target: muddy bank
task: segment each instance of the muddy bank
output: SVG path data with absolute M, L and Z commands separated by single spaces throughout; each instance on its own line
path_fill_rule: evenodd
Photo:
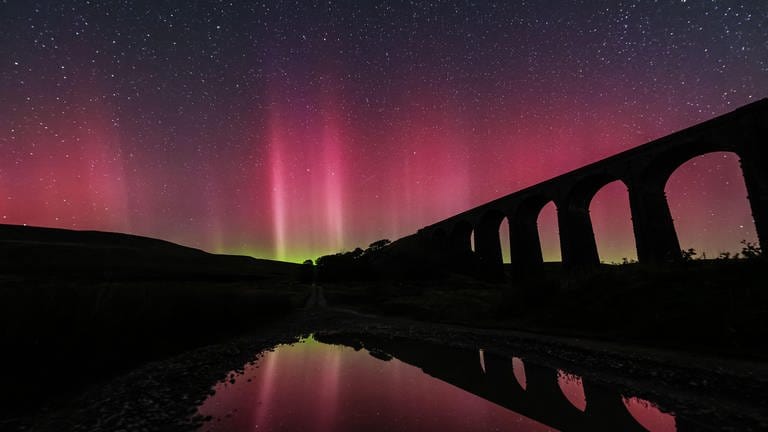
M 672 352 L 507 331 L 472 329 L 458 326 L 422 323 L 400 319 L 378 318 L 345 311 L 325 309 L 298 312 L 264 328 L 257 334 L 191 351 L 164 361 L 148 364 L 106 384 L 93 388 L 66 406 L 60 406 L 36 418 L 17 422 L 15 426 L 37 431 L 194 430 L 205 420 L 195 417 L 196 408 L 209 394 L 216 381 L 238 378 L 227 374 L 258 358 L 258 353 L 279 344 L 295 341 L 298 336 L 313 333 L 320 339 L 347 338 L 378 338 L 382 340 L 402 339 L 475 350 L 479 348 L 501 355 L 521 356 L 545 366 L 562 369 L 589 379 L 631 389 L 635 395 L 659 402 L 662 406 L 675 407 L 677 417 L 689 424 L 702 425 L 703 430 L 763 430 L 768 428 L 765 402 L 768 398 L 768 368 L 766 364 L 694 356 Z

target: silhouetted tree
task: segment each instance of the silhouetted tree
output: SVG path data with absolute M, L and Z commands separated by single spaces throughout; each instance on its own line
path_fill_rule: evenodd
M 743 240 L 740 242 L 743 246 L 741 252 L 742 256 L 747 259 L 753 259 L 762 257 L 762 251 L 759 245 L 745 240 Z
M 681 250 L 681 254 L 684 261 L 689 261 L 693 260 L 697 253 L 694 248 L 690 248 L 686 250 Z
M 314 265 L 312 260 L 308 259 L 303 262 L 300 268 L 299 275 L 299 281 L 303 283 L 309 283 L 313 282 L 314 278 Z
M 366 249 L 366 253 L 374 253 L 382 249 L 391 243 L 392 242 L 388 239 L 381 239 L 370 244 L 367 250 Z
M 378 278 L 371 263 L 379 257 L 382 252 L 391 242 L 387 239 L 382 239 L 370 244 L 368 249 L 364 250 L 359 247 L 350 252 L 339 253 L 332 255 L 323 256 L 317 259 L 317 276 L 318 280 L 329 281 L 352 280 L 370 280 Z
M 723 260 L 734 259 L 738 259 L 739 255 L 739 253 L 731 254 L 731 252 L 730 252 L 724 251 L 726 252 L 720 252 L 720 253 L 717 259 Z
M 352 251 L 323 256 L 317 259 L 317 274 L 319 280 L 328 281 L 353 280 L 364 278 L 367 269 L 363 257 L 364 252 L 360 247 Z

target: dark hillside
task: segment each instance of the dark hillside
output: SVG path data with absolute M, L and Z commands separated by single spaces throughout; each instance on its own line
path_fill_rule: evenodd
M 259 328 L 265 323 L 285 316 L 303 303 L 307 289 L 297 282 L 300 265 L 241 256 L 218 255 L 156 239 L 117 233 L 0 225 L 0 342 L 3 354 L 0 358 L 0 374 L 5 390 L 0 397 L 0 429 L 4 430 L 10 418 L 25 415 L 58 398 L 67 398 L 98 381 L 147 361 L 158 359 L 194 347 L 217 342 Z
M 13 225 L 0 225 L 0 274 L 31 275 L 38 277 L 66 276 L 93 279 L 192 278 L 226 278 L 231 279 L 277 277 L 293 277 L 298 270 L 297 264 L 241 256 L 219 255 L 157 239 L 119 233 L 92 231 L 82 231 Z

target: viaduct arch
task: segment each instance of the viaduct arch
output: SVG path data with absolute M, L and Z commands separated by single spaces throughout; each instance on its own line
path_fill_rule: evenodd
M 602 187 L 614 181 L 620 181 L 627 187 L 638 261 L 653 264 L 674 262 L 682 259 L 679 243 L 664 190 L 667 180 L 677 168 L 692 158 L 708 153 L 722 151 L 735 153 L 739 157 L 760 247 L 768 251 L 768 99 L 763 99 L 721 116 L 626 151 L 492 201 L 420 229 L 416 236 L 431 254 L 431 260 L 453 265 L 473 266 L 487 272 L 503 272 L 501 245 L 499 239 L 499 226 L 506 217 L 510 225 L 510 254 L 513 273 L 523 274 L 533 271 L 543 263 L 537 221 L 540 210 L 552 200 L 557 209 L 563 267 L 570 271 L 591 268 L 600 264 L 589 209 L 590 201 Z M 470 238 L 473 232 L 475 237 L 475 252 L 470 249 Z

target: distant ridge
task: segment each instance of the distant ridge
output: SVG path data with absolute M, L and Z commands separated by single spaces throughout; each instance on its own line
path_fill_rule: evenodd
M 261 278 L 293 275 L 298 270 L 298 264 L 242 256 L 213 254 L 197 249 L 154 238 L 113 232 L 71 230 L 67 229 L 0 224 L 0 275 L 21 275 L 43 277 L 69 276 L 100 279 L 185 278 L 195 279 L 204 278 Z
M 89 230 L 75 230 L 55 228 L 22 225 L 0 224 L 0 242 L 12 241 L 69 244 L 83 244 L 108 247 L 113 246 L 140 247 L 152 247 L 156 248 L 169 247 L 184 249 L 201 253 L 208 253 L 201 250 L 176 244 L 165 240 L 124 233 Z

